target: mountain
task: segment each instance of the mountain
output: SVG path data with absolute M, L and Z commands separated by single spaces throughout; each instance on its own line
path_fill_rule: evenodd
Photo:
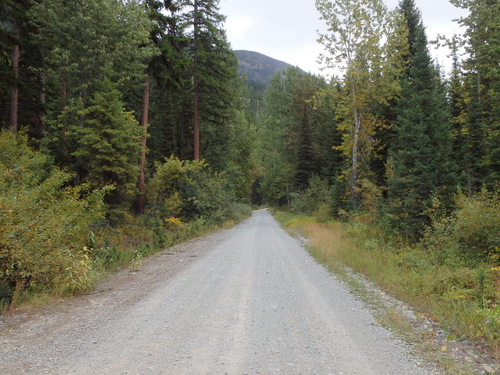
M 271 77 L 279 70 L 285 70 L 291 65 L 285 62 L 277 60 L 262 54 L 253 51 L 237 50 L 235 52 L 239 62 L 239 70 L 241 75 L 246 75 L 249 82 L 253 82 L 267 86 Z

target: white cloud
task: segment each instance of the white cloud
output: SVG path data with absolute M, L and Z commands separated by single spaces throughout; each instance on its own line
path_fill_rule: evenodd
M 243 16 L 236 16 L 227 19 L 225 23 L 225 27 L 229 40 L 239 41 L 240 40 L 244 40 L 249 31 L 254 23 L 254 20 L 251 18 Z
M 319 14 L 316 9 L 314 0 L 220 0 L 220 10 L 222 14 L 227 16 L 226 27 L 228 39 L 234 49 L 242 49 L 255 51 L 300 67 L 304 70 L 319 74 L 319 66 L 316 61 L 323 48 L 317 43 L 317 29 L 324 29 L 324 22 L 319 20 Z M 443 34 L 451 37 L 453 33 L 459 31 L 458 25 L 451 20 L 467 13 L 456 8 L 446 0 L 416 0 L 416 5 L 421 9 L 424 24 L 427 28 L 428 40 L 434 40 L 437 34 Z M 431 45 L 431 51 L 435 57 L 449 69 L 449 62 L 446 57 L 448 52 L 444 49 L 436 53 Z M 388 8 L 393 9 L 398 5 L 399 0 L 387 0 Z

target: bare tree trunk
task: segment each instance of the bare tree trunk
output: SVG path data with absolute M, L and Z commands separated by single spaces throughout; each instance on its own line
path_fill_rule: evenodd
M 194 78 L 195 83 L 194 100 L 194 160 L 200 160 L 200 140 L 199 117 L 199 93 L 198 89 L 199 85 L 199 78 L 196 74 Z
M 360 111 L 355 107 L 353 111 L 354 123 L 353 147 L 352 150 L 352 171 L 350 188 L 351 192 L 351 196 L 355 209 L 359 208 L 360 202 L 360 195 L 358 189 L 359 170 L 358 169 L 359 139 L 359 134 L 361 126 L 362 117 Z
M 199 86 L 198 63 L 198 0 L 194 0 L 194 59 L 193 63 L 194 71 L 194 160 L 200 160 L 200 133 L 199 104 Z
M 144 194 L 145 190 L 145 182 L 146 160 L 147 133 L 148 119 L 149 108 L 150 92 L 150 77 L 147 73 L 145 80 L 145 85 L 143 95 L 143 110 L 141 124 L 143 131 L 141 141 L 140 164 L 140 172 L 138 186 L 139 193 L 137 205 L 137 214 L 144 214 L 145 202 L 145 198 Z
M 67 92 L 66 85 L 67 85 L 65 76 L 63 75 L 61 79 L 61 88 L 60 95 L 62 100 L 61 113 L 65 112 L 67 108 Z M 68 130 L 65 124 L 63 124 L 61 131 L 62 132 L 61 137 L 61 148 L 64 154 L 66 154 L 68 148 L 67 145 L 67 130 Z
M 42 47 L 41 52 L 42 57 L 43 61 L 43 65 L 42 70 L 40 74 L 40 81 L 41 85 L 40 96 L 40 102 L 44 107 L 46 103 L 46 82 L 45 61 L 45 48 Z
M 18 83 L 17 83 L 19 75 L 19 60 L 20 56 L 19 45 L 18 43 L 15 44 L 13 53 L 12 58 L 12 65 L 14 76 L 14 81 L 11 87 L 11 96 L 10 119 L 10 123 L 11 129 L 13 134 L 17 134 L 18 130 Z M 20 32 L 16 31 L 16 37 L 19 37 L 19 33 Z

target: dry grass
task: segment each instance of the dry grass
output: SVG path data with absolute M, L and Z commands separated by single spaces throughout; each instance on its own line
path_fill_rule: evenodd
M 498 329 L 500 309 L 498 305 L 500 298 L 499 276 L 497 271 L 486 272 L 485 287 L 478 281 L 482 271 L 461 266 L 437 265 L 430 254 L 420 248 L 395 248 L 380 240 L 372 226 L 352 224 L 348 225 L 337 222 L 320 223 L 311 218 L 295 217 L 285 214 L 277 214 L 278 219 L 283 222 L 286 228 L 298 232 L 309 240 L 308 249 L 317 260 L 336 272 L 345 275 L 347 268 L 365 276 L 389 294 L 411 305 L 414 309 L 439 322 L 450 332 L 450 337 L 460 340 L 470 340 L 486 347 L 494 358 L 500 358 L 500 330 Z M 391 325 L 398 326 L 404 331 L 404 325 L 396 319 L 390 317 Z

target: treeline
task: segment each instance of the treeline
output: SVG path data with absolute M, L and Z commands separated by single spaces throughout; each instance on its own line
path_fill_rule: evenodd
M 128 247 L 137 248 L 148 241 L 157 249 L 169 243 L 167 233 L 189 232 L 193 229 L 238 218 L 247 210 L 237 202 L 249 203 L 253 165 L 251 150 L 256 135 L 245 114 L 245 86 L 238 74 L 237 60 L 227 41 L 217 0 L 128 0 L 50 0 L 1 0 L 0 5 L 0 124 L 2 129 L 0 163 L 0 298 L 28 285 L 33 289 L 55 286 L 72 292 L 89 287 L 97 264 L 114 263 L 123 256 L 117 237 L 130 237 Z
M 449 340 L 467 340 L 488 349 L 497 363 L 500 353 L 500 72 L 497 67 L 500 60 L 500 1 L 452 1 L 469 10 L 469 15 L 458 22 L 465 27 L 465 35 L 439 41 L 449 46 L 453 64 L 451 74 L 446 77 L 432 59 L 421 15 L 413 0 L 402 0 L 395 11 L 390 12 L 380 0 L 317 0 L 316 5 L 329 30 L 319 38 L 325 49 L 323 64 L 339 73 L 331 81 L 291 68 L 274 76 L 264 96 L 265 107 L 258 130 L 262 171 L 260 189 L 265 201 L 283 208 L 277 215 L 285 224 L 309 239 L 309 249 L 316 259 L 349 279 L 346 267 L 367 277 L 392 295 L 412 306 L 415 312 L 431 317 L 447 331 Z M 442 364 L 443 372 L 459 373 Z M 396 325 L 406 320 L 398 317 L 392 323 Z
M 413 0 L 402 0 L 396 10 L 390 12 L 380 0 L 361 0 L 339 1 L 317 0 L 316 5 L 329 30 L 319 38 L 325 49 L 322 60 L 325 67 L 333 68 L 340 74 L 328 83 L 322 78 L 292 68 L 275 76 L 265 94 L 265 114 L 261 120 L 260 134 L 263 171 L 261 190 L 267 201 L 277 205 L 286 205 L 297 211 L 327 217 L 356 217 L 379 224 L 392 236 L 399 236 L 410 242 L 419 240 L 434 222 L 448 216 L 464 202 L 458 195 L 467 197 L 479 207 L 498 208 L 497 195 L 478 194 L 483 191 L 498 191 L 500 164 L 500 78 L 498 69 L 499 49 L 500 4 L 492 0 L 487 7 L 480 1 L 452 1 L 455 5 L 468 9 L 470 15 L 458 21 L 466 30 L 464 35 L 441 41 L 449 45 L 454 67 L 449 77 L 445 77 L 430 55 L 430 47 L 420 13 Z M 484 241 L 477 257 L 499 261 L 498 216 L 493 227 L 476 233 L 480 237 L 488 237 L 488 246 Z

